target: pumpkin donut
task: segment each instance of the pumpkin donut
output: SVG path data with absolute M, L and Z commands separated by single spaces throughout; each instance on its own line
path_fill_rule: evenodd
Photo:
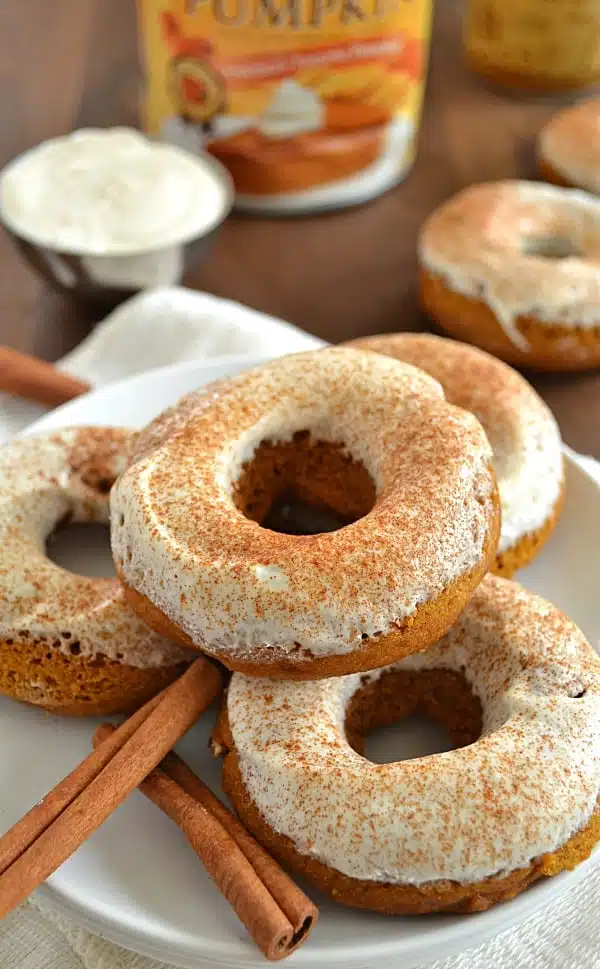
M 578 628 L 554 607 L 510 581 L 488 575 L 448 634 L 435 646 L 384 670 L 310 683 L 293 683 L 233 675 L 213 742 L 214 753 L 224 753 L 223 784 L 243 822 L 268 849 L 339 903 L 389 914 L 480 911 L 518 894 L 534 881 L 574 867 L 587 857 L 600 837 L 600 661 Z M 373 764 L 362 755 L 364 733 L 420 710 L 446 727 L 457 750 L 393 763 Z
M 118 579 L 84 577 L 70 572 L 49 561 L 45 551 L 46 540 L 56 528 L 69 522 L 108 522 L 108 494 L 115 477 L 123 469 L 134 435 L 120 428 L 73 428 L 43 436 L 18 439 L 0 450 L 0 693 L 56 713 L 71 715 L 106 715 L 133 710 L 180 675 L 190 659 L 190 651 L 168 641 L 149 630 L 126 604 Z
M 543 128 L 538 139 L 538 158 L 540 170 L 543 177 L 554 184 L 583 189 L 596 194 L 600 194 L 600 99 L 592 99 L 571 106 L 557 113 Z
M 132 605 L 153 628 L 211 655 L 233 670 L 276 677 L 310 679 L 377 667 L 431 644 L 451 625 L 494 560 L 499 529 L 498 500 L 488 441 L 476 418 L 446 402 L 439 384 L 421 371 L 386 357 L 340 348 L 330 348 L 286 357 L 194 393 L 143 432 L 129 468 L 118 480 L 111 494 L 112 554 Z M 343 527 L 321 534 L 284 534 L 263 526 L 276 499 L 286 493 L 338 514 Z
M 435 211 L 426 221 L 420 234 L 421 304 L 442 329 L 459 340 L 474 344 L 512 364 L 541 370 L 568 371 L 584 370 L 600 365 L 600 200 L 586 193 L 535 182 L 507 181 L 470 186 Z
M 562 506 L 564 494 L 564 474 L 560 431 L 551 411 L 527 381 L 505 364 L 478 348 L 430 334 L 400 333 L 368 337 L 348 342 L 347 346 L 388 355 L 421 368 L 441 383 L 448 401 L 475 414 L 485 430 L 491 444 L 501 503 L 501 533 L 494 569 L 497 574 L 509 577 L 534 559 L 552 533 Z

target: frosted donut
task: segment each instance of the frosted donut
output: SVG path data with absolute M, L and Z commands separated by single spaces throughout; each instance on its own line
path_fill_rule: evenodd
M 525 379 L 508 366 L 486 353 L 468 345 L 429 334 L 400 333 L 362 338 L 345 344 L 356 348 L 385 354 L 419 367 L 439 381 L 449 402 L 473 413 L 482 424 L 492 448 L 501 505 L 501 532 L 494 572 L 507 577 L 533 560 L 552 533 L 562 506 L 564 487 L 564 475 L 560 431 L 549 408 Z
M 118 580 L 83 577 L 62 569 L 47 558 L 44 545 L 51 532 L 67 522 L 108 521 L 108 494 L 114 478 L 124 468 L 133 437 L 130 431 L 109 428 L 77 428 L 42 436 L 20 439 L 0 449 L 0 692 L 14 699 L 37 705 L 55 713 L 74 715 L 105 715 L 133 710 L 177 677 L 190 659 L 190 651 L 169 642 L 148 629 L 128 607 Z
M 231 669 L 258 675 L 309 679 L 372 668 L 429 645 L 453 622 L 494 558 L 498 532 L 498 501 L 489 445 L 480 424 L 471 415 L 445 402 L 440 385 L 421 371 L 392 359 L 348 349 L 329 348 L 283 358 L 193 394 L 142 434 L 130 468 L 118 479 L 111 495 L 113 557 L 132 605 L 152 627 L 214 656 Z M 346 525 L 334 531 L 308 535 L 284 534 L 262 526 L 276 498 L 289 492 L 315 506 L 330 508 Z
M 444 330 L 460 340 L 475 344 L 510 363 L 546 370 L 569 371 L 588 369 L 600 365 L 600 200 L 582 192 L 534 182 L 506 181 L 476 185 L 464 190 L 434 212 L 424 223 L 419 242 L 422 305 Z
M 559 185 L 583 189 L 596 194 L 600 194 L 600 99 L 593 99 L 575 105 L 558 112 L 541 131 L 538 141 L 538 158 L 541 173 L 545 179 Z
M 285 682 L 234 675 L 213 740 L 214 753 L 225 753 L 222 783 L 244 823 L 268 849 L 342 904 L 393 914 L 481 910 L 517 894 L 537 879 L 573 868 L 587 857 L 600 836 L 600 661 L 577 627 L 554 607 L 510 581 L 488 575 L 450 632 L 435 646 L 384 670 L 310 683 Z M 393 763 L 374 764 L 360 755 L 365 732 L 419 710 L 444 724 L 457 750 Z

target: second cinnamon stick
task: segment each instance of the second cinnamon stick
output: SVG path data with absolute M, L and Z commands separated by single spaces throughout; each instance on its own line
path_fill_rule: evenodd
M 277 961 L 291 954 L 305 941 L 317 920 L 318 911 L 312 902 L 192 770 L 175 753 L 169 753 L 160 764 L 140 785 L 140 790 L 179 826 L 220 890 L 232 906 L 265 956 L 272 961 Z M 101 724 L 93 737 L 100 750 L 115 729 L 111 724 Z
M 250 833 L 238 819 L 213 793 L 208 787 L 176 753 L 170 752 L 161 763 L 161 768 L 186 791 L 215 816 L 234 840 L 272 895 L 278 902 L 293 926 L 295 939 L 301 940 L 311 931 L 318 917 L 318 911 L 315 905 L 302 890 L 298 887 L 275 860 Z

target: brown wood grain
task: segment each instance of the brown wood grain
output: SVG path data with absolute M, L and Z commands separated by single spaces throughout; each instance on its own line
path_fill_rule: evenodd
M 472 181 L 535 174 L 532 146 L 537 130 L 565 99 L 529 100 L 490 90 L 463 68 L 460 47 L 459 0 L 438 0 L 430 77 L 418 161 L 404 184 L 362 208 L 317 217 L 290 219 L 232 218 L 223 228 L 210 259 L 187 282 L 284 317 L 334 342 L 372 332 L 420 328 L 426 325 L 417 311 L 415 295 L 415 241 L 422 219 L 445 198 Z M 0 7 L 0 163 L 43 138 L 81 124 L 110 124 L 135 121 L 139 88 L 134 1 L 125 0 L 26 0 L 2 0 Z M 84 336 L 91 322 L 33 278 L 4 235 L 0 235 L 0 341 L 54 359 Z M 532 377 L 558 416 L 565 437 L 572 446 L 600 457 L 600 375 Z

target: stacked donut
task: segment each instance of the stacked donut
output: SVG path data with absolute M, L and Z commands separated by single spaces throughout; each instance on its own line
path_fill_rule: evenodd
M 211 655 L 233 672 L 213 744 L 223 756 L 223 785 L 244 822 L 269 849 L 341 903 L 388 913 L 480 910 L 585 859 L 600 836 L 600 662 L 580 631 L 554 607 L 492 571 L 508 574 L 537 554 L 559 514 L 564 489 L 559 434 L 551 415 L 524 380 L 486 354 L 436 338 L 405 335 L 291 356 L 194 392 L 143 430 L 111 494 L 112 551 L 128 604 L 157 634 Z M 362 755 L 365 733 L 419 709 L 445 725 L 456 748 L 445 754 L 388 764 L 373 764 Z M 288 523 L 294 502 L 313 512 L 318 522 L 329 514 L 332 530 L 300 530 Z

